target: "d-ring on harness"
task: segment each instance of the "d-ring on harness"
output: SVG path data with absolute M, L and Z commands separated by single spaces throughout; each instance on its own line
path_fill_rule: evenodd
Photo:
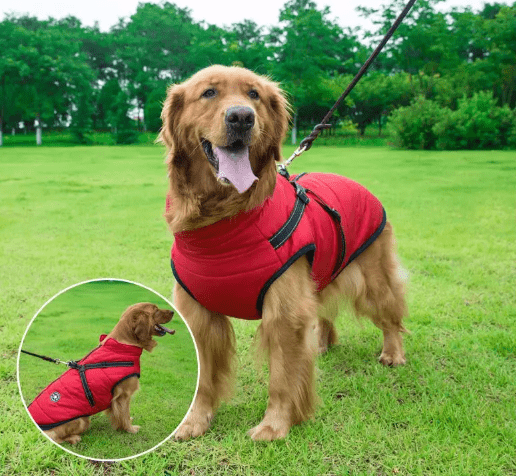
M 402 22 L 414 4 L 416 0 L 410 0 L 405 7 L 380 43 L 359 71 L 343 93 L 319 124 L 316 125 L 308 137 L 302 140 L 299 146 L 294 152 L 289 159 L 282 164 L 278 164 L 279 173 L 288 177 L 286 169 L 296 157 L 300 155 L 305 151 L 310 149 L 314 140 L 316 139 L 321 131 L 330 127 L 327 123 L 338 106 L 342 101 L 348 95 L 358 82 L 381 51 L 385 45 Z

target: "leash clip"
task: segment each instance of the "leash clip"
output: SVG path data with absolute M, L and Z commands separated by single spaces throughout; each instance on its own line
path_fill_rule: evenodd
M 307 146 L 303 144 L 302 148 L 301 146 L 297 148 L 289 158 L 288 160 L 283 163 L 278 165 L 279 171 L 283 175 L 282 171 L 286 172 L 286 168 L 290 165 L 293 160 L 307 150 Z

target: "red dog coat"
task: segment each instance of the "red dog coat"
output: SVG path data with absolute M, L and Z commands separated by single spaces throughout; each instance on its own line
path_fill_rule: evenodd
M 42 430 L 48 430 L 67 422 L 82 417 L 92 415 L 107 409 L 110 405 L 114 388 L 122 381 L 133 376 L 140 377 L 140 359 L 142 348 L 135 346 L 121 343 L 110 337 L 104 344 L 99 346 L 78 362 L 75 366 L 67 371 L 43 390 L 27 408 L 34 420 Z M 101 335 L 100 340 L 106 339 L 106 335 Z
M 177 281 L 191 296 L 209 310 L 230 316 L 248 319 L 260 319 L 265 294 L 274 281 L 300 257 L 306 255 L 311 265 L 311 275 L 319 291 L 323 289 L 354 259 L 376 239 L 385 226 L 386 218 L 384 210 L 379 200 L 359 184 L 349 179 L 333 174 L 312 173 L 298 175 L 290 181 L 278 174 L 274 194 L 259 207 L 196 230 L 176 233 L 171 253 L 172 270 Z M 168 201 L 167 210 L 171 207 Z

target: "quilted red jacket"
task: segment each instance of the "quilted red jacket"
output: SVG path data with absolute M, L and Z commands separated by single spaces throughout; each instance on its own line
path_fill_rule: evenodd
M 306 255 L 311 265 L 311 275 L 319 291 L 323 289 L 354 259 L 374 241 L 384 228 L 386 220 L 385 212 L 379 200 L 361 185 L 347 178 L 332 174 L 310 173 L 287 179 L 279 174 L 273 195 L 259 207 L 196 230 L 176 233 L 171 253 L 172 270 L 177 281 L 191 296 L 209 310 L 233 317 L 248 319 L 260 319 L 265 294 L 274 281 L 300 257 Z
M 48 430 L 67 422 L 82 417 L 92 415 L 107 409 L 110 405 L 114 388 L 122 381 L 133 376 L 140 377 L 140 359 L 142 348 L 135 346 L 121 343 L 110 337 L 104 344 L 99 346 L 79 361 L 71 368 L 45 388 L 28 407 L 29 412 L 36 423 L 43 430 Z M 106 339 L 106 335 L 101 335 L 100 340 Z

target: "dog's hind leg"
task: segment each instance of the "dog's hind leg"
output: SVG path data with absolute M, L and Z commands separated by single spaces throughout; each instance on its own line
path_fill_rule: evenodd
M 337 336 L 337 332 L 335 328 L 334 323 L 338 313 L 338 299 L 330 292 L 325 291 L 329 288 L 327 288 L 318 294 L 318 323 L 317 330 L 318 352 L 319 354 L 323 354 L 329 350 L 332 346 L 336 344 L 338 340 Z
M 395 253 L 395 243 L 391 225 L 388 221 L 383 231 L 373 243 L 349 265 L 344 270 L 334 282 L 351 301 L 356 314 L 368 316 L 378 328 L 382 330 L 384 338 L 383 348 L 379 359 L 382 364 L 389 366 L 401 365 L 405 363 L 405 357 L 401 332 L 406 332 L 402 321 L 407 312 L 405 300 L 405 287 L 406 273 L 400 265 Z
M 314 386 L 314 363 L 317 346 L 317 300 L 314 284 L 310 277 L 310 267 L 305 257 L 298 260 L 274 282 L 265 295 L 262 322 L 259 328 L 260 341 L 263 348 L 268 352 L 270 373 L 269 390 L 269 402 L 264 418 L 261 423 L 249 432 L 253 440 L 273 440 L 285 437 L 293 424 L 299 423 L 307 419 L 313 414 L 316 398 Z
M 90 421 L 89 417 L 81 417 L 66 423 L 50 430 L 45 431 L 46 434 L 57 443 L 67 442 L 74 445 L 81 441 L 81 437 L 80 434 L 87 430 L 90 426 Z
M 132 377 L 123 381 L 116 386 L 113 391 L 113 396 L 110 408 L 106 410 L 106 414 L 110 417 L 111 423 L 114 429 L 118 430 L 119 429 L 124 430 L 130 433 L 137 433 L 140 427 L 136 425 L 132 425 L 132 419 L 130 416 L 130 403 L 132 396 L 139 388 L 139 382 L 137 377 Z
M 187 322 L 194 336 L 197 346 L 200 362 L 199 386 L 194 403 L 186 419 L 175 434 L 175 438 L 182 440 L 202 435 L 208 430 L 212 419 L 221 399 L 230 395 L 232 386 L 232 378 L 233 362 L 235 354 L 235 338 L 233 329 L 228 317 L 209 311 L 192 298 L 177 282 L 174 289 L 174 304 L 178 310 Z

